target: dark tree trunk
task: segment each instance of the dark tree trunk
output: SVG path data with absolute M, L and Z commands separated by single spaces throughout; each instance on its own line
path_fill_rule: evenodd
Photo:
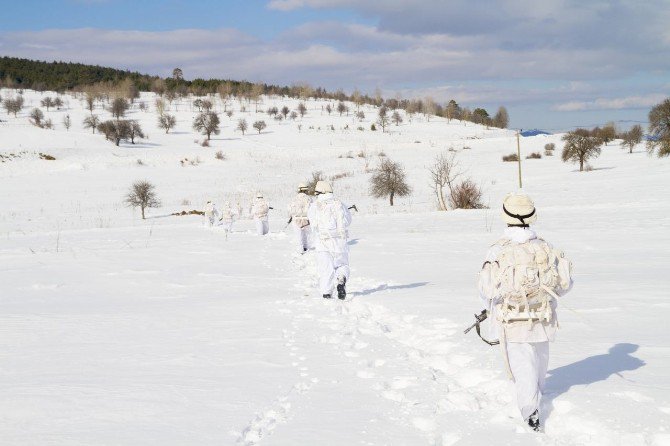
M 394 194 L 393 190 L 390 194 L 390 206 L 393 206 L 394 204 Z

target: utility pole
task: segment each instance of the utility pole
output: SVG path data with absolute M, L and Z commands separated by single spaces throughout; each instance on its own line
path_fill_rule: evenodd
M 518 172 L 519 188 L 522 189 L 522 177 L 521 164 L 520 143 L 520 131 L 522 130 L 517 130 L 517 135 L 516 133 L 517 141 L 517 147 L 518 167 Z

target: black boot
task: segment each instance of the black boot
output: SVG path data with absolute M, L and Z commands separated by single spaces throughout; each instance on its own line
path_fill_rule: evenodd
M 331 294 L 323 294 L 323 298 L 328 299 L 330 299 L 332 297 Z
M 337 285 L 338 298 L 343 301 L 346 297 L 346 291 L 345 286 L 346 282 L 346 278 L 342 278 L 342 282 Z
M 540 431 L 540 423 L 538 411 L 537 410 L 527 419 L 527 423 L 532 430 L 538 432 Z

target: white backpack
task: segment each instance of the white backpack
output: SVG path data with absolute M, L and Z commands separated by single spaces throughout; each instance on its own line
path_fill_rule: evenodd
M 317 216 L 316 229 L 322 239 L 341 238 L 347 238 L 346 229 L 343 220 L 343 216 L 341 210 L 342 204 L 339 200 L 333 199 L 334 200 L 317 201 Z M 314 224 L 314 222 L 309 223 Z
M 551 322 L 553 313 L 551 301 L 570 288 L 571 281 L 572 265 L 561 250 L 553 249 L 548 243 L 541 239 L 535 239 L 521 244 L 513 243 L 509 240 L 503 240 L 497 244 L 503 248 L 492 266 L 492 276 L 497 293 L 501 297 L 501 301 L 496 305 L 498 319 L 505 323 L 526 321 L 530 324 L 536 321 Z

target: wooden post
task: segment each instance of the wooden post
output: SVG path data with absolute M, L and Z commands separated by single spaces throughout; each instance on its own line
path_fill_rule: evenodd
M 519 188 L 522 189 L 522 177 L 521 164 L 520 143 L 520 132 L 521 131 L 517 130 L 517 146 L 518 166 L 518 170 Z

